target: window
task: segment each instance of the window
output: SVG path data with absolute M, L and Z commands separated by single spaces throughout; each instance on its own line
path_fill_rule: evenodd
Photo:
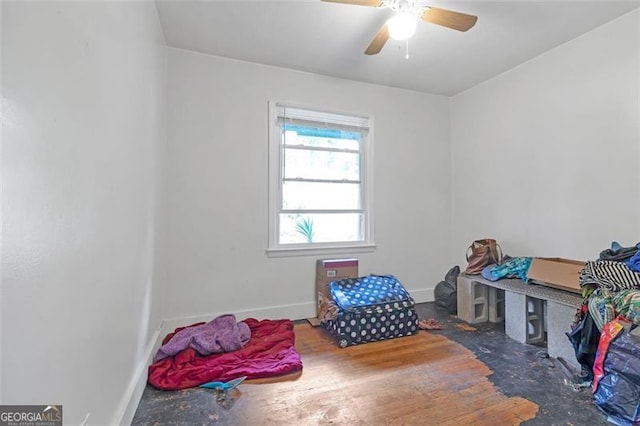
M 372 159 L 370 121 L 368 117 L 325 112 L 276 103 L 270 103 L 270 147 L 269 160 L 270 190 L 269 194 L 270 218 L 269 251 L 283 250 L 338 249 L 372 247 L 371 184 L 370 168 Z

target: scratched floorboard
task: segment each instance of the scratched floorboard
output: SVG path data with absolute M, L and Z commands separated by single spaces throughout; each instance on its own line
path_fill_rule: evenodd
M 470 327 L 429 303 L 417 305 L 420 318 L 437 318 L 446 325 L 446 330 L 430 332 L 422 331 L 416 336 L 339 349 L 324 330 L 310 327 L 306 322 L 296 323 L 296 346 L 303 359 L 304 369 L 301 375 L 274 383 L 242 384 L 226 402 L 218 402 L 214 391 L 198 388 L 172 392 L 159 391 L 147 386 L 133 421 L 133 425 L 186 425 L 209 424 L 236 425 L 313 425 L 317 424 L 372 425 L 606 425 L 606 421 L 592 403 L 588 391 L 574 392 L 562 382 L 563 375 L 553 360 L 538 357 L 545 347 L 520 344 L 507 337 L 500 325 L 488 324 Z

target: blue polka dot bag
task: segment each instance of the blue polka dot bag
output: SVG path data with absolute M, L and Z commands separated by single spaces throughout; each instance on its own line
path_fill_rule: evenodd
M 344 347 L 371 342 L 412 335 L 418 331 L 418 319 L 415 309 L 415 303 L 403 285 L 392 275 L 370 275 L 357 278 L 348 278 L 331 282 L 329 286 L 329 294 L 339 309 L 336 318 L 325 321 L 323 325 L 334 337 L 340 347 Z

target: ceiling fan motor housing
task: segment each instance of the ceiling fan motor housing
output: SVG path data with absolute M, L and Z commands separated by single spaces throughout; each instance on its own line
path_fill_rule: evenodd
M 403 0 L 383 0 L 380 7 L 383 8 L 388 8 L 395 12 L 396 14 L 400 12 L 405 12 L 415 16 L 417 20 L 425 11 L 429 9 L 423 1 Z

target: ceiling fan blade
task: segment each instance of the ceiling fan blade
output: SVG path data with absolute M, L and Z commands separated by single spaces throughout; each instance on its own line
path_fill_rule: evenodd
M 460 31 L 466 31 L 473 27 L 478 19 L 477 16 L 465 14 L 444 9 L 429 7 L 421 16 L 421 20 Z
M 382 5 L 382 0 L 322 0 L 320 1 L 329 2 L 347 4 L 358 5 L 360 6 L 379 7 Z
M 367 55 L 374 55 L 379 53 L 387 41 L 389 37 L 388 27 L 387 24 L 384 24 L 377 33 L 372 41 L 365 51 L 364 53 Z

